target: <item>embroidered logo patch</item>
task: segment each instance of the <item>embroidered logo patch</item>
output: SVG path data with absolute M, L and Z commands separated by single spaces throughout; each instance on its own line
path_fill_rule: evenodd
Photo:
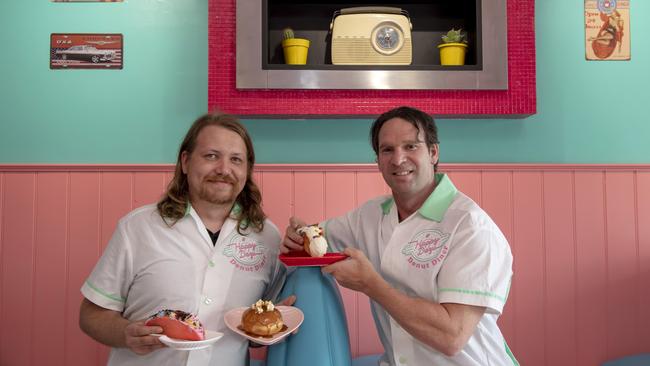
M 265 253 L 267 250 L 266 246 L 248 237 L 239 235 L 235 235 L 225 247 L 224 246 L 223 253 L 224 255 L 231 258 L 229 262 L 240 270 L 249 272 L 260 271 L 266 263 L 266 257 Z
M 440 263 L 446 256 L 448 252 L 448 248 L 445 244 L 451 235 L 434 229 L 435 230 L 425 230 L 415 234 L 409 242 L 403 247 L 401 253 L 408 257 L 408 262 L 414 267 L 424 269 L 430 268 Z

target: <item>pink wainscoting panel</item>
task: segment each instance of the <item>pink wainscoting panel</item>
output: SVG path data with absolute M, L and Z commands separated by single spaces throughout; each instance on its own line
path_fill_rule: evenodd
M 354 340 L 352 333 L 356 332 L 358 336 L 356 340 L 357 354 L 360 356 L 383 353 L 383 349 L 377 333 L 374 329 L 374 320 L 372 316 L 369 299 L 365 294 L 359 293 L 355 293 L 356 297 L 356 301 L 353 305 L 357 312 L 356 317 L 357 324 L 350 329 L 351 337 L 351 344 Z M 379 172 L 356 172 L 356 181 L 355 185 L 356 199 L 354 206 L 362 204 L 371 198 L 387 194 L 388 188 Z M 351 307 L 346 302 L 346 308 L 349 312 Z
M 535 366 L 576 365 L 580 366 L 597 365 L 610 358 L 627 354 L 650 352 L 650 292 L 646 289 L 650 281 L 650 206 L 650 166 L 567 166 L 510 164 L 506 165 L 444 165 L 441 170 L 451 172 L 456 186 L 479 201 L 509 239 L 515 257 L 513 286 L 500 325 L 515 355 L 522 364 Z M 118 219 L 134 207 L 155 201 L 171 177 L 171 166 L 0 166 L 0 324 L 0 365 L 104 365 L 108 349 L 91 340 L 78 329 L 79 288 L 91 270 L 110 237 Z M 262 190 L 265 210 L 283 232 L 291 214 L 300 213 L 316 221 L 328 216 L 340 214 L 372 197 L 387 193 L 388 189 L 374 166 L 362 165 L 262 165 L 257 167 L 255 178 Z M 342 289 L 350 331 L 353 356 L 382 352 L 365 295 Z M 43 333 L 57 339 L 44 346 Z M 19 318 L 13 314 L 29 314 Z
M 650 349 L 650 310 L 650 275 L 650 172 L 637 172 L 636 190 L 637 194 L 636 201 L 638 205 L 636 217 L 637 218 L 636 225 L 638 229 L 639 257 L 639 285 L 637 291 L 640 297 L 638 310 L 640 318 L 638 323 L 640 331 L 639 334 L 639 349 Z
M 2 319 L 3 309 L 3 305 L 2 296 L 4 296 L 3 285 L 3 277 L 4 273 L 3 268 L 3 227 L 4 205 L 4 184 L 5 174 L 0 171 L 0 322 Z M 0 361 L 3 360 L 3 342 L 1 341 L 2 337 L 2 333 L 0 330 Z
M 66 272 L 68 221 L 68 173 L 37 173 L 36 178 L 36 214 L 34 260 L 34 282 L 33 286 L 34 306 L 32 312 L 32 341 L 34 345 L 38 345 L 38 352 L 34 352 L 32 365 L 62 364 L 64 360 L 65 338 L 66 291 L 67 283 Z
M 545 300 L 546 296 L 545 283 L 545 258 L 544 226 L 542 188 L 542 172 L 515 172 L 513 176 L 513 200 L 514 228 L 513 239 L 516 244 L 515 248 L 513 269 L 515 274 L 509 297 L 515 298 L 515 341 L 517 348 L 513 350 L 519 362 L 524 365 L 547 365 L 545 326 L 547 320 L 545 314 Z
M 134 195 L 133 188 L 133 177 L 135 173 L 129 172 L 109 172 L 107 173 L 101 173 L 101 188 L 100 227 L 101 237 L 100 244 L 103 252 L 111 237 L 117 222 L 122 216 L 133 208 L 132 204 Z M 103 347 L 99 349 L 99 356 L 100 362 L 106 362 L 108 355 L 108 348 Z
M 70 174 L 69 199 L 68 254 L 67 307 L 66 314 L 66 365 L 84 365 L 90 360 L 96 360 L 107 351 L 99 351 L 106 347 L 97 343 L 81 332 L 78 325 L 79 306 L 82 299 L 80 291 L 81 286 L 92 270 L 101 253 L 100 232 L 100 190 L 101 177 L 99 173 L 79 172 L 74 172 Z
M 636 210 L 634 176 L 633 172 L 608 172 L 605 177 L 606 191 L 606 208 L 607 255 L 608 263 L 607 267 L 608 343 L 608 358 L 615 358 L 634 353 L 639 343 L 639 331 L 637 322 L 639 314 L 638 303 L 638 244 L 635 223 Z
M 357 192 L 355 205 L 360 205 L 370 199 L 379 196 L 389 194 L 389 189 L 379 172 L 369 172 L 363 171 L 356 173 L 356 192 Z
M 576 172 L 574 180 L 575 224 L 576 262 L 576 328 L 578 332 L 576 348 L 578 361 L 576 366 L 590 366 L 598 364 L 607 358 L 607 303 L 606 299 L 607 289 L 605 223 L 604 188 L 604 174 L 600 172 Z
M 161 192 L 163 192 L 166 186 L 165 176 L 165 172 L 152 172 L 150 173 L 143 173 L 135 174 L 133 178 L 133 198 L 132 207 L 136 208 L 145 205 L 157 202 L 161 197 Z
M 355 198 L 360 187 L 356 185 L 355 176 L 355 172 L 326 172 L 324 175 L 324 192 L 323 199 L 325 206 L 324 215 L 318 219 L 338 216 L 342 215 L 355 207 Z M 358 293 L 348 289 L 339 286 L 342 299 L 347 306 L 345 308 L 350 340 L 350 351 L 355 355 L 359 353 L 359 343 L 360 337 L 359 326 Z M 343 191 L 341 187 L 348 187 Z
M 462 187 L 462 192 L 473 200 L 480 205 L 481 203 L 481 172 L 469 172 L 465 171 L 461 172 L 453 172 L 453 171 L 448 174 L 454 184 L 457 188 Z
M 105 248 L 113 233 L 116 223 L 122 216 L 133 208 L 132 204 L 134 195 L 133 189 L 133 177 L 134 173 L 126 172 L 112 172 L 108 173 L 100 173 L 101 175 L 100 227 L 101 233 L 100 242 L 102 250 Z
M 322 218 L 325 211 L 324 207 L 325 203 L 324 177 L 324 173 L 320 172 L 296 172 L 294 175 L 294 181 L 292 185 L 294 189 L 293 195 L 294 215 L 309 224 L 318 223 Z M 287 226 L 283 226 L 280 230 L 284 230 Z M 276 188 L 270 188 L 273 190 Z
M 574 189 L 572 172 L 549 172 L 544 175 L 543 189 L 544 225 L 544 232 L 546 267 L 546 290 L 545 317 L 546 321 L 545 336 L 547 363 L 551 365 L 576 365 L 576 347 L 575 320 L 576 315 L 575 304 L 576 270 L 575 266 L 574 219 L 574 206 L 573 197 Z
M 28 365 L 32 362 L 33 333 L 33 321 L 32 316 L 34 308 L 34 255 L 34 236 L 36 209 L 35 205 L 36 181 L 34 173 L 6 173 L 4 179 L 3 206 L 2 252 L 1 269 L 2 293 L 0 297 L 2 302 L 0 318 L 0 365 Z
M 263 208 L 265 212 L 273 221 L 283 235 L 284 231 L 288 225 L 290 217 L 295 215 L 294 206 L 294 200 L 293 173 L 289 172 L 269 172 L 263 174 L 261 179 L 262 185 Z
M 650 172 L 637 172 L 636 189 L 637 194 L 636 201 L 638 205 L 636 217 L 636 226 L 639 232 L 639 286 L 637 290 L 639 294 L 639 335 L 639 349 L 650 349 L 650 310 L 650 275 Z
M 511 249 L 514 254 L 513 239 L 513 229 L 512 172 L 507 171 L 505 172 L 484 172 L 482 175 L 481 194 L 482 200 L 482 207 L 499 226 L 501 230 L 511 245 Z M 511 348 L 516 347 L 514 307 L 516 306 L 514 297 L 510 295 L 504 312 L 498 321 L 501 330 Z M 517 272 L 513 275 L 517 276 Z

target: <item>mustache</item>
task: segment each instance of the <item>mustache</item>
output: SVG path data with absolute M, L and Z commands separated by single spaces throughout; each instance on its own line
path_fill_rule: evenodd
M 237 181 L 235 178 L 228 175 L 214 174 L 206 177 L 205 177 L 204 181 L 213 182 L 223 182 L 227 183 L 232 184 L 234 185 Z

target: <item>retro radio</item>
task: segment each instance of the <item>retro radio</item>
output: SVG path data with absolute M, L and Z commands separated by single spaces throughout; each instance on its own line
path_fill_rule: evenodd
M 411 32 L 412 26 L 408 13 L 400 8 L 386 7 L 354 7 L 335 11 L 330 26 L 332 34 L 331 41 L 332 64 L 337 65 L 410 65 L 412 61 L 412 51 Z

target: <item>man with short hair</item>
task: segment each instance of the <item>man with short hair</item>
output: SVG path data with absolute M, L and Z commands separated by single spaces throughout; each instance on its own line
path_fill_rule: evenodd
M 81 289 L 84 296 L 80 311 L 80 328 L 95 340 L 112 347 L 108 365 L 248 365 L 248 340 L 226 329 L 223 315 L 230 309 L 249 305 L 261 298 L 274 298 L 284 281 L 285 269 L 277 259 L 281 238 L 278 229 L 266 217 L 261 207 L 261 194 L 253 179 L 254 153 L 251 140 L 246 130 L 235 117 L 224 114 L 207 114 L 194 121 L 180 147 L 174 175 L 164 196 L 158 203 L 136 209 L 121 219 L 104 253 Z M 165 347 L 154 334 L 163 332 L 159 326 L 144 326 L 144 319 L 164 309 L 179 310 L 197 315 L 205 329 L 224 333 L 223 337 L 207 349 L 182 352 Z M 290 297 L 283 303 L 290 306 L 294 299 Z
M 370 134 L 379 169 L 393 194 L 373 199 L 343 216 L 327 220 L 320 224 L 332 249 L 345 252 L 350 258 L 323 268 L 323 272 L 332 274 L 340 285 L 366 294 L 370 299 L 376 326 L 385 351 L 379 365 L 424 365 L 453 366 L 519 365 L 510 352 L 496 322 L 506 302 L 512 274 L 512 255 L 507 241 L 497 226 L 481 208 L 467 196 L 457 190 L 447 175 L 436 172 L 439 156 L 438 136 L 433 118 L 421 111 L 406 106 L 383 113 L 374 123 Z M 291 218 L 281 247 L 282 252 L 302 249 L 302 240 L 295 230 L 306 223 L 297 218 Z

